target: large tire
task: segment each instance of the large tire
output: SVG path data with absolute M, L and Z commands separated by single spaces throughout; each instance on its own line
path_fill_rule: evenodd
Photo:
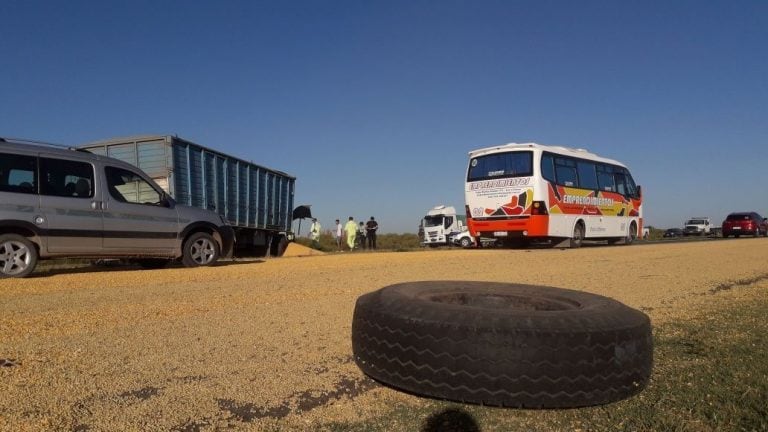
M 500 283 L 446 281 L 406 283 L 393 285 L 362 296 L 357 300 L 352 325 L 352 344 L 356 364 L 367 374 L 377 380 L 412 393 L 451 400 L 489 405 L 534 408 L 576 407 L 603 404 L 622 399 L 641 391 L 647 383 L 652 370 L 652 338 L 649 318 L 641 312 L 608 298 L 584 292 L 546 287 Z
M 189 267 L 208 266 L 216 263 L 219 257 L 220 251 L 219 245 L 211 235 L 205 232 L 197 232 L 188 237 L 183 244 L 182 259 L 183 266 Z
M 283 256 L 288 246 L 289 242 L 285 235 L 279 235 L 273 240 L 271 248 L 271 255 L 275 257 L 279 257 Z
M 38 259 L 38 254 L 35 245 L 25 237 L 17 234 L 5 234 L 0 236 L 0 278 L 4 278 L 17 277 L 22 278 L 30 275 L 36 266 Z

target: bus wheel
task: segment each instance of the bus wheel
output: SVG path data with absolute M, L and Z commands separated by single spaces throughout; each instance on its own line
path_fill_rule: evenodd
M 637 238 L 637 226 L 633 221 L 630 226 L 629 231 L 626 237 L 625 244 L 627 245 L 631 245 Z
M 574 227 L 573 235 L 571 241 L 571 248 L 578 248 L 582 246 L 584 238 L 584 231 L 585 233 L 584 225 L 579 220 Z
M 449 400 L 508 407 L 557 408 L 597 405 L 616 401 L 640 392 L 648 382 L 652 370 L 653 344 L 649 318 L 643 313 L 609 298 L 581 291 L 518 284 L 457 281 L 428 281 L 392 285 L 359 297 L 354 310 L 352 326 L 352 345 L 355 362 L 362 371 L 377 380 L 408 392 Z

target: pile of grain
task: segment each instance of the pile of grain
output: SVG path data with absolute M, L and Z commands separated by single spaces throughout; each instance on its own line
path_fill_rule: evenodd
M 324 255 L 324 252 L 310 248 L 294 242 L 291 242 L 287 247 L 285 252 L 283 256 L 286 257 L 312 256 L 315 255 Z

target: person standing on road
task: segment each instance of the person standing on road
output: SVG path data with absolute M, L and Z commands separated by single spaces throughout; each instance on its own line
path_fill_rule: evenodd
M 336 219 L 336 227 L 334 233 L 334 238 L 336 242 L 338 250 L 341 251 L 342 249 L 342 239 L 343 233 L 342 226 L 339 219 Z
M 378 227 L 377 222 L 372 215 L 370 219 L 366 224 L 367 237 L 368 243 L 368 249 L 372 249 L 374 250 L 377 248 L 376 243 L 376 235 Z
M 357 231 L 357 241 L 359 248 L 364 250 L 366 247 L 366 231 L 365 227 L 364 222 L 360 221 Z
M 351 252 L 355 246 L 355 241 L 357 229 L 357 225 L 354 220 L 352 216 L 350 216 L 348 222 L 345 224 L 344 229 L 346 233 L 347 244 Z
M 321 229 L 321 225 L 316 218 L 312 218 L 312 224 L 310 227 L 310 238 L 312 242 L 312 247 L 317 249 L 319 246 L 319 241 Z

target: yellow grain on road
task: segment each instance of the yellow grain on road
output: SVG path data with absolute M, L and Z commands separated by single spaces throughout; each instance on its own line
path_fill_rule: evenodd
M 393 283 L 423 280 L 468 280 L 514 282 L 570 288 L 609 296 L 648 313 L 655 324 L 670 320 L 683 320 L 702 306 L 737 297 L 765 295 L 766 261 L 752 259 L 767 254 L 768 239 L 737 240 L 623 247 L 588 247 L 572 250 L 436 250 L 401 253 L 349 253 L 234 262 L 212 268 L 155 270 L 89 269 L 38 275 L 26 280 L 0 280 L 0 430 L 212 430 L 231 427 L 236 430 L 303 429 L 312 424 L 352 421 L 388 412 L 395 403 L 419 404 L 419 398 L 382 387 L 365 378 L 352 361 L 350 335 L 353 306 L 357 296 Z

